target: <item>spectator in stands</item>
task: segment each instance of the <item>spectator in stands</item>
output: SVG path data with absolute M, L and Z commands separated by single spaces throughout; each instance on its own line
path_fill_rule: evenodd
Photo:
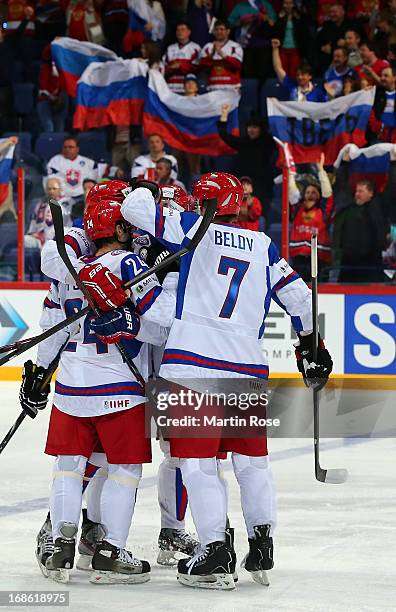
M 128 25 L 128 6 L 126 0 L 103 0 L 101 9 L 102 19 L 102 25 L 105 38 L 106 38 L 107 46 L 114 51 L 117 55 L 122 56 L 123 49 L 122 46 L 122 40 L 127 31 Z
M 273 171 L 272 160 L 274 153 L 274 143 L 272 138 L 266 129 L 263 120 L 258 117 L 252 117 L 247 124 L 246 135 L 236 136 L 227 132 L 227 121 L 230 108 L 228 104 L 224 104 L 221 109 L 221 115 L 218 124 L 218 130 L 221 137 L 228 145 L 238 151 L 238 155 L 236 161 L 236 166 L 240 174 L 250 176 L 255 189 L 255 194 L 263 204 L 270 201 L 272 196 L 273 180 Z M 268 211 L 264 209 L 262 214 L 266 215 Z
M 211 32 L 212 27 L 215 20 L 212 8 L 213 8 L 213 0 L 192 0 L 189 4 L 187 15 L 188 22 L 191 24 L 191 39 L 202 48 L 212 39 Z
M 378 141 L 385 142 L 396 143 L 396 69 L 389 66 L 382 70 L 380 80 L 381 84 L 377 87 L 372 111 L 369 122 L 369 130 L 368 139 L 371 144 Z
M 260 217 L 262 213 L 262 203 L 257 197 L 253 195 L 254 191 L 253 183 L 251 178 L 247 176 L 242 176 L 240 180 L 243 186 L 244 191 L 244 195 L 237 223 L 241 228 L 257 231 L 260 229 Z
M 66 23 L 64 7 L 62 6 L 62 2 L 58 0 L 38 0 L 35 4 L 35 14 L 36 18 L 35 23 L 35 33 L 36 39 L 50 43 L 56 36 L 65 36 L 66 30 Z
M 144 41 L 160 42 L 164 38 L 166 29 L 166 22 L 164 12 L 161 3 L 157 0 L 143 0 L 141 10 L 134 12 L 130 6 L 128 6 L 129 12 L 129 22 L 127 31 L 123 39 L 123 48 L 125 53 L 129 54 L 134 52 L 139 49 Z
M 72 202 L 63 196 L 62 191 L 62 180 L 58 177 L 47 177 L 45 181 L 45 189 L 47 197 L 37 204 L 33 212 L 28 230 L 24 240 L 25 247 L 32 248 L 42 248 L 45 242 L 53 238 L 54 234 L 53 222 L 49 205 L 48 198 L 53 198 L 61 204 L 64 224 L 66 228 L 72 226 L 71 212 Z
M 350 21 L 345 18 L 345 8 L 341 2 L 334 2 L 330 8 L 329 15 L 329 20 L 324 22 L 323 26 L 319 32 L 317 40 L 319 57 L 318 68 L 319 73 L 323 73 L 330 63 L 333 50 L 338 46 L 340 46 L 344 40 L 345 34 L 347 30 L 355 29 L 359 30 L 358 25 Z
M 32 70 L 32 62 L 34 58 L 34 45 L 35 23 L 34 3 L 27 0 L 8 0 L 7 9 L 7 27 L 4 32 L 6 46 L 12 57 L 12 62 L 19 61 L 23 63 L 24 71 L 24 79 L 29 80 Z
M 342 95 L 349 95 L 349 94 L 360 90 L 361 88 L 361 82 L 357 79 L 355 74 L 355 77 L 347 77 L 344 79 L 343 86 L 343 90 Z
M 177 185 L 181 187 L 186 191 L 186 189 L 183 183 L 173 178 L 172 177 L 172 162 L 167 157 L 161 157 L 156 163 L 156 179 L 158 183 L 162 186 L 173 186 Z
M 68 110 L 68 98 L 65 92 L 60 90 L 59 78 L 58 73 L 52 60 L 51 49 L 50 43 L 43 49 L 39 77 L 39 87 L 37 107 L 37 113 L 39 118 L 42 131 L 47 132 L 62 132 L 65 128 L 65 122 Z
M 200 170 L 201 164 L 201 155 L 194 153 L 177 151 L 177 157 L 183 174 L 183 161 L 184 163 L 184 172 L 183 176 L 187 176 L 185 180 L 191 185 L 201 174 Z M 193 73 L 186 75 L 184 81 L 184 95 L 187 97 L 194 97 L 199 95 L 199 86 L 197 76 Z
M 190 25 L 185 21 L 181 21 L 176 28 L 176 36 L 177 42 L 173 44 L 169 45 L 162 59 L 165 67 L 165 77 L 171 90 L 177 93 L 183 93 L 184 89 L 184 76 L 195 71 L 198 64 L 201 48 L 194 42 L 190 40 L 191 34 L 191 30 Z
M 146 155 L 139 155 L 134 161 L 131 173 L 132 178 L 137 177 L 155 180 L 156 174 L 156 163 L 159 159 L 164 158 L 170 160 L 172 166 L 171 173 L 171 179 L 177 179 L 178 171 L 177 159 L 172 155 L 166 153 L 164 139 L 158 134 L 151 134 L 148 138 L 148 143 L 149 153 Z
M 361 79 L 365 78 L 368 82 L 369 85 L 379 85 L 381 73 L 384 68 L 389 66 L 389 62 L 386 60 L 378 58 L 375 52 L 375 48 L 373 44 L 369 42 L 360 43 L 359 49 L 363 63 L 355 68 L 359 78 Z
M 65 197 L 70 198 L 76 198 L 83 194 L 83 179 L 92 177 L 95 181 L 97 177 L 97 166 L 95 161 L 86 157 L 79 155 L 79 146 L 78 139 L 73 136 L 68 136 L 64 139 L 62 152 L 54 156 L 47 162 L 47 175 L 55 175 L 61 179 L 63 183 L 63 192 Z
M 83 194 L 74 204 L 71 211 L 71 218 L 73 225 L 79 227 L 83 228 L 83 216 L 86 204 L 86 199 L 87 195 L 90 190 L 96 183 L 96 181 L 90 178 L 86 178 L 83 182 Z
M 396 42 L 395 27 L 396 23 L 392 23 L 389 11 L 380 11 L 376 19 L 376 30 L 372 40 L 375 46 L 377 54 L 381 58 L 385 58 L 387 57 L 390 44 L 394 44 Z
M 345 48 L 341 47 L 336 47 L 333 52 L 333 61 L 329 68 L 326 71 L 324 77 L 325 82 L 324 84 L 324 88 L 330 98 L 334 98 L 343 95 L 343 85 L 346 78 L 353 78 L 357 76 L 353 69 L 348 66 L 348 54 Z
M 313 84 L 312 79 L 312 68 L 307 64 L 302 64 L 298 67 L 296 80 L 292 79 L 283 68 L 280 56 L 280 41 L 277 39 L 272 39 L 273 66 L 277 77 L 282 86 L 289 92 L 289 100 L 295 101 L 326 102 L 326 95 L 323 90 Z
M 379 282 L 384 280 L 382 261 L 382 252 L 387 246 L 387 238 L 388 219 L 395 215 L 394 196 L 396 189 L 396 152 L 395 147 L 391 153 L 391 166 L 387 184 L 382 194 L 376 193 L 374 184 L 369 180 L 358 181 L 353 196 L 350 190 L 348 179 L 348 163 L 350 159 L 348 149 L 344 154 L 343 160 L 337 172 L 336 184 L 343 207 L 338 210 L 335 219 L 333 239 L 333 266 L 340 268 L 339 282 Z
M 102 27 L 100 9 L 101 0 L 66 0 L 66 11 L 67 35 L 72 38 L 82 41 L 87 41 L 102 45 L 105 40 Z
M 275 25 L 273 38 L 279 39 L 281 43 L 280 52 L 280 56 L 285 72 L 295 79 L 298 68 L 303 58 L 307 57 L 310 49 L 310 37 L 306 19 L 301 14 L 297 8 L 294 0 L 284 0 L 282 7 Z
M 289 171 L 289 200 L 292 206 L 292 226 L 290 242 L 290 252 L 293 267 L 306 282 L 310 280 L 311 237 L 314 230 L 318 231 L 318 260 L 319 276 L 320 280 L 326 280 L 329 274 L 323 269 L 331 264 L 330 227 L 334 205 L 331 184 L 328 176 L 324 169 L 325 157 L 323 153 L 317 166 L 319 183 L 314 182 L 306 184 L 301 193 L 296 184 L 295 173 Z
M 231 89 L 239 89 L 240 85 L 243 51 L 241 46 L 237 43 L 229 39 L 230 32 L 230 28 L 227 22 L 222 20 L 217 20 L 215 25 L 214 32 L 215 40 L 205 45 L 201 52 L 199 66 L 209 72 L 208 81 L 208 90 Z
M 243 49 L 243 76 L 246 78 L 254 78 L 265 79 L 271 71 L 271 64 L 270 41 L 273 36 L 273 28 L 276 18 L 276 13 L 269 0 L 257 0 L 253 2 L 248 0 L 243 0 L 235 5 L 228 18 L 228 22 L 231 28 L 235 28 L 235 39 L 240 44 Z
M 161 49 L 158 43 L 151 41 L 146 41 L 142 43 L 140 50 L 142 56 L 138 59 L 147 63 L 148 67 L 159 70 L 163 73 L 163 64 L 161 58 Z
M 3 171 L 5 170 L 7 177 L 3 176 L 3 186 L 0 192 L 0 223 L 7 223 L 16 221 L 16 214 L 13 202 L 13 187 L 11 181 L 8 184 L 8 189 L 4 186 L 7 182 L 9 174 L 6 167 Z M 18 143 L 18 137 L 12 136 L 1 141 L 0 148 L 0 160 L 6 156 L 10 147 Z
M 354 68 L 359 65 L 363 62 L 360 52 L 359 47 L 361 40 L 360 35 L 357 31 L 353 30 L 347 30 L 344 37 L 345 45 L 348 55 L 348 65 L 350 68 Z
M 183 90 L 186 97 L 194 97 L 198 95 L 199 93 L 199 86 L 197 76 L 193 73 L 188 73 L 184 78 Z

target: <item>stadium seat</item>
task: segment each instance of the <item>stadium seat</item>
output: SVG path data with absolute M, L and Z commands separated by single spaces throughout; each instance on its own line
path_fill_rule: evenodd
M 241 79 L 241 92 L 240 107 L 248 106 L 252 108 L 256 113 L 258 110 L 258 103 L 259 81 L 256 79 Z
M 25 132 L 5 132 L 2 137 L 7 138 L 14 136 L 18 137 L 18 143 L 16 146 L 15 156 L 18 157 L 25 152 L 30 153 L 32 149 L 32 136 L 30 132 L 23 131 Z
M 286 101 L 288 98 L 288 92 L 282 86 L 277 79 L 267 79 L 262 87 L 260 91 L 260 101 L 259 108 L 262 115 L 267 115 L 267 106 L 266 102 L 267 98 L 272 97 L 279 99 L 277 100 Z
M 104 161 L 110 164 L 111 160 L 111 155 L 107 147 L 107 136 L 105 130 L 94 130 L 80 133 L 78 137 L 80 146 L 80 154 L 96 161 Z
M 14 110 L 17 115 L 22 117 L 34 114 L 35 106 L 35 98 L 34 94 L 35 90 L 35 84 L 28 82 L 26 83 L 13 83 L 12 85 L 14 100 Z
M 45 133 L 40 134 L 40 135 L 36 141 L 34 149 L 35 154 L 44 161 L 46 162 L 52 157 L 57 154 L 61 152 L 64 138 L 68 134 L 65 132 L 49 132 Z

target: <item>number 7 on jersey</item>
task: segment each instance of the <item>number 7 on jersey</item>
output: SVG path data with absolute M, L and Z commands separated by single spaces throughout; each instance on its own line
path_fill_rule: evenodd
M 234 271 L 232 275 L 227 295 L 220 312 L 218 316 L 221 318 L 230 318 L 235 308 L 238 297 L 241 284 L 251 262 L 248 262 L 230 257 L 222 256 L 219 263 L 218 270 L 218 274 L 228 276 L 229 270 L 233 269 Z

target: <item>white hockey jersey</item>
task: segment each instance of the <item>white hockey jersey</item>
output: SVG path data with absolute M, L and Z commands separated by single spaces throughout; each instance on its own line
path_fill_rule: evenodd
M 40 345 L 37 360 L 38 364 L 47 367 L 62 346 L 67 341 L 65 348 L 62 352 L 55 387 L 54 404 L 62 411 L 72 415 L 84 417 L 97 416 L 131 408 L 145 401 L 144 389 L 134 378 L 129 368 L 123 361 L 115 346 L 102 343 L 90 329 L 88 315 L 73 324 L 68 330 L 63 330 Z M 162 288 L 155 276 L 151 276 L 132 288 L 132 299 L 141 318 L 141 327 L 135 340 L 122 342 L 143 377 L 147 380 L 149 372 L 148 344 L 161 345 L 165 342 L 169 327 L 173 321 L 175 310 L 175 297 Z M 44 304 L 43 315 L 40 324 L 44 328 L 54 325 L 61 318 L 69 316 L 87 305 L 79 289 L 74 286 L 61 283 L 53 283 Z M 85 258 L 85 263 L 99 261 L 125 282 L 148 268 L 136 254 L 125 251 L 113 251 L 96 258 Z
M 279 254 L 277 248 L 267 235 L 225 224 L 212 224 L 195 250 L 181 258 L 176 305 L 176 316 L 169 334 L 159 375 L 167 379 L 198 378 L 268 378 L 268 367 L 260 345 L 271 300 L 275 300 L 290 315 L 295 331 L 308 331 L 312 329 L 311 292 L 299 276 Z M 157 207 L 149 190 L 140 188 L 128 195 L 122 206 L 122 213 L 126 220 L 156 237 L 172 251 L 177 251 L 194 235 L 202 219 L 196 213 L 182 213 Z
M 48 161 L 47 168 L 47 174 L 59 177 L 63 183 L 63 195 L 66 197 L 76 197 L 83 194 L 83 182 L 85 178 L 90 178 L 96 181 L 98 177 L 97 165 L 95 161 L 89 158 L 79 155 L 73 160 L 67 159 L 61 154 L 57 154 Z
M 184 93 L 184 77 L 189 73 L 194 72 L 197 66 L 201 49 L 198 44 L 190 40 L 186 45 L 180 45 L 179 43 L 175 43 L 168 46 L 162 59 L 165 65 L 165 76 L 170 90 L 177 93 Z M 176 61 L 179 65 L 178 69 L 174 69 L 174 64 Z
M 152 160 L 150 154 L 146 155 L 140 155 L 134 160 L 131 172 L 131 177 L 133 178 L 137 177 L 144 178 L 150 180 L 154 180 L 153 176 L 150 175 L 149 170 L 155 171 L 156 165 L 156 161 Z M 178 173 L 178 166 L 176 158 L 173 155 L 167 154 L 162 155 L 172 163 L 171 175 L 170 175 L 172 179 L 177 179 Z
M 48 277 L 62 283 L 73 284 L 74 280 L 59 255 L 55 240 L 48 240 L 44 245 L 41 254 L 41 271 Z M 84 262 L 78 258 L 94 254 L 96 250 L 94 243 L 87 237 L 84 230 L 78 227 L 72 227 L 65 234 L 65 244 L 68 255 L 77 271 L 84 266 Z

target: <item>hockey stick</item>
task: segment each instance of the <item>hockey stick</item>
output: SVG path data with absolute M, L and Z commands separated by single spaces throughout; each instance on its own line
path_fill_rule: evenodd
M 78 287 L 88 302 L 96 317 L 101 316 L 102 312 L 98 309 L 85 285 L 80 279 L 67 253 L 65 246 L 64 228 L 62 210 L 60 203 L 53 199 L 49 199 L 49 204 L 52 216 L 58 253 Z M 123 359 L 136 379 L 144 388 L 145 384 L 145 380 L 121 343 L 115 343 L 115 346 Z
M 313 389 L 313 409 L 314 441 L 314 450 L 315 476 L 318 481 L 325 483 L 339 484 L 344 482 L 347 478 L 347 472 L 344 468 L 338 469 L 325 469 L 320 466 L 320 422 L 319 418 L 320 398 L 320 390 L 314 386 Z M 317 240 L 317 233 L 313 233 L 311 239 L 311 275 L 313 334 L 313 359 L 316 364 L 318 351 L 318 263 Z
M 123 286 L 126 289 L 138 284 L 151 275 L 167 267 L 172 263 L 189 252 L 195 249 L 205 234 L 216 213 L 217 201 L 213 199 L 208 201 L 205 211 L 200 224 L 194 235 L 182 249 L 164 259 L 156 265 L 143 272 L 131 280 L 126 282 Z M 24 340 L 24 345 L 13 348 L 9 353 L 0 359 L 0 366 L 3 365 L 24 352 L 32 348 L 41 342 L 79 319 L 91 311 L 90 305 L 85 307 L 68 318 L 42 333 L 29 339 Z

